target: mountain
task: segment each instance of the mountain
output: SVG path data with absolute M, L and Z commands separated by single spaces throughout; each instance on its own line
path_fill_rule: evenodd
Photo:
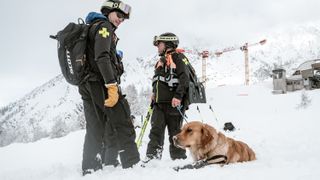
M 59 75 L 31 92 L 19 100 L 8 105 L 0 109 L 0 146 L 4 146 L 14 142 L 28 142 L 37 140 L 46 137 L 58 137 L 63 136 L 72 131 L 83 128 L 85 124 L 81 99 L 77 91 L 77 87 L 67 84 L 61 75 Z M 268 40 L 266 45 L 250 47 L 249 51 L 250 69 L 250 82 L 255 83 L 269 79 L 272 69 L 280 67 L 287 69 L 287 74 L 292 73 L 295 67 L 307 60 L 320 58 L 320 24 L 308 24 L 298 25 L 289 29 L 278 30 L 266 35 L 261 35 Z M 122 87 L 128 98 L 132 108 L 134 115 L 143 115 L 147 109 L 151 88 L 151 80 L 153 73 L 153 67 L 158 58 L 156 53 L 134 59 L 126 59 L 124 55 L 123 61 L 126 71 L 122 78 Z M 207 60 L 207 87 L 210 88 L 222 85 L 231 85 L 244 84 L 244 54 L 239 50 L 226 53 L 219 57 L 213 56 L 213 49 L 210 56 Z M 186 55 L 196 70 L 199 77 L 201 76 L 202 68 L 202 59 L 198 54 L 205 48 L 195 45 L 183 48 L 187 50 Z
M 257 40 L 267 39 L 267 42 L 263 45 L 249 47 L 249 58 L 250 80 L 251 83 L 256 83 L 270 78 L 273 69 L 278 68 L 283 68 L 287 70 L 287 75 L 290 76 L 301 63 L 306 61 L 320 58 L 320 25 L 319 21 L 314 23 L 309 23 L 296 25 L 290 28 L 278 28 L 266 34 L 260 34 Z M 206 60 L 207 64 L 206 72 L 207 76 L 207 87 L 214 87 L 226 84 L 244 84 L 244 76 L 245 72 L 244 63 L 244 54 L 240 49 L 231 52 L 227 52 L 218 57 L 214 55 L 214 52 L 219 51 L 225 48 L 215 46 L 213 47 L 205 47 L 201 45 L 194 44 L 189 47 L 183 47 L 186 51 L 186 55 L 189 59 L 197 71 L 197 75 L 201 78 L 202 68 L 202 58 L 199 54 L 204 50 L 208 50 L 210 54 L 209 58 Z M 157 59 L 157 55 L 149 55 L 151 56 L 137 58 L 143 68 L 143 71 L 147 77 L 151 77 L 153 72 L 153 67 Z M 243 43 L 225 47 L 239 47 L 245 44 Z M 248 42 L 249 44 L 254 42 Z
M 28 142 L 37 140 L 47 136 L 57 137 L 66 135 L 68 132 L 80 129 L 85 125 L 82 113 L 83 109 L 82 103 L 80 97 L 77 92 L 77 88 L 66 83 L 62 75 L 57 76 L 43 85 L 37 88 L 19 100 L 1 109 L 0 126 L 0 145 L 2 146 L 7 145 L 13 142 Z
M 297 25 L 291 28 L 279 29 L 265 36 L 267 39 L 267 43 L 263 46 L 261 46 L 250 53 L 252 70 L 255 81 L 260 81 L 266 79 L 266 75 L 264 75 L 264 69 L 269 71 L 275 68 L 283 68 L 287 70 L 287 75 L 291 75 L 299 65 L 303 62 L 308 60 L 319 59 L 320 57 L 320 23 L 305 23 L 307 24 Z
M 45 137 L 61 137 L 73 131 L 85 128 L 85 121 L 83 113 L 83 107 L 81 98 L 78 92 L 78 88 L 67 83 L 62 75 L 58 75 L 48 82 L 29 93 L 19 100 L 8 105 L 0 109 L 0 146 L 5 146 L 13 142 L 29 142 L 38 140 Z M 129 62 L 127 61 L 124 62 L 126 69 L 122 79 L 122 86 L 123 90 L 127 95 L 130 104 L 135 104 L 132 108 L 132 112 L 139 115 L 143 114 L 145 112 L 140 108 L 144 108 L 147 104 L 149 99 L 144 97 L 150 97 L 150 88 L 144 86 L 150 83 L 138 61 L 134 60 Z M 137 98 L 140 94 L 144 98 Z M 138 101 L 135 99 L 141 99 Z

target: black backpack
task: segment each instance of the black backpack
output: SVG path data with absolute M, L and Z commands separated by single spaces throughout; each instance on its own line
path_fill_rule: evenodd
M 206 103 L 206 97 L 205 88 L 202 82 L 199 81 L 197 77 L 194 69 L 190 63 L 189 61 L 187 64 L 187 66 L 189 73 L 189 77 L 190 81 L 189 82 L 189 86 L 187 95 L 187 99 L 189 103 L 189 104 L 198 103 Z
M 89 75 L 89 66 L 87 62 L 86 54 L 88 34 L 90 28 L 93 24 L 97 24 L 97 30 L 99 26 L 104 21 L 99 21 L 98 23 L 88 24 L 84 23 L 83 19 L 79 18 L 78 20 L 78 24 L 72 22 L 67 25 L 64 29 L 58 32 L 55 36 L 51 35 L 50 38 L 58 40 L 58 47 L 57 45 L 59 63 L 62 73 L 65 78 L 67 82 L 73 85 L 80 85 L 88 79 Z
M 182 58 L 185 64 L 186 64 L 189 75 L 189 83 L 186 100 L 187 101 L 187 105 L 195 103 L 206 103 L 206 97 L 205 88 L 202 82 L 199 81 L 196 75 L 195 69 L 194 69 L 189 60 L 185 56 L 182 52 L 184 52 L 184 50 L 182 49 L 176 49 L 176 53 L 184 55 L 183 56 Z

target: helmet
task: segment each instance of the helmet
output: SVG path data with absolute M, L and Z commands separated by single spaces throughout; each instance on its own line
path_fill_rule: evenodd
M 168 32 L 166 33 L 164 33 L 159 36 L 155 36 L 154 38 L 153 45 L 156 46 L 160 43 L 158 42 L 164 42 L 166 46 L 166 48 L 174 48 L 174 49 L 178 47 L 179 43 L 179 39 L 178 38 L 175 34 Z
M 131 11 L 131 6 L 122 2 L 123 1 L 115 0 L 107 0 L 102 4 L 101 9 L 101 13 L 104 14 L 108 14 L 113 11 L 118 11 L 124 14 L 126 19 L 129 19 Z

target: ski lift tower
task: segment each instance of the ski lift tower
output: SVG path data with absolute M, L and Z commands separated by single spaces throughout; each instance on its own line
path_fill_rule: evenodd
M 236 50 L 240 50 L 244 52 L 245 64 L 245 85 L 249 85 L 249 63 L 248 48 L 252 46 L 260 45 L 264 45 L 265 44 L 267 40 L 265 39 L 264 39 L 260 41 L 259 42 L 250 44 L 246 43 L 242 46 L 238 47 L 230 47 L 226 48 L 221 51 L 216 51 L 215 54 L 218 57 L 223 54 L 223 53 L 232 51 Z
M 203 50 L 201 54 L 202 58 L 202 81 L 205 88 L 206 86 L 206 79 L 207 81 L 206 76 L 206 67 L 207 59 L 209 56 L 209 51 L 205 50 L 204 52 Z

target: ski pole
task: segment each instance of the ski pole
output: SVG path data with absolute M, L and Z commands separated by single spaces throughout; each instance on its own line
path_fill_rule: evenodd
M 214 116 L 217 123 L 218 123 L 218 120 L 216 115 L 214 111 L 213 110 L 211 105 L 209 105 L 209 108 L 212 112 Z
M 151 103 L 148 110 L 147 114 L 143 122 L 143 125 L 140 132 L 137 140 L 136 141 L 136 142 L 138 149 L 140 148 L 142 144 L 142 140 L 146 129 L 148 123 L 153 111 L 153 103 Z
M 203 118 L 200 111 L 199 107 L 197 105 L 197 109 L 199 113 L 201 120 L 202 124 L 203 122 Z

